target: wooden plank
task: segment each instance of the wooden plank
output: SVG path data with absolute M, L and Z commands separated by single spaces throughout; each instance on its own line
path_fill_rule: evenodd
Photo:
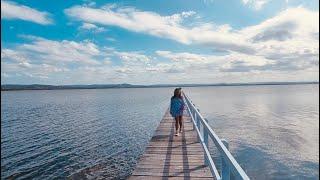
M 174 136 L 175 130 L 175 122 L 167 110 L 156 130 L 148 145 L 145 150 L 144 154 L 140 157 L 137 165 L 131 176 L 129 178 L 130 180 L 145 179 L 157 180 L 170 179 L 174 180 L 187 179 L 197 179 L 202 180 L 209 179 L 213 179 L 209 167 L 204 165 L 204 152 L 198 140 L 196 131 L 193 130 L 193 125 L 190 118 L 186 112 L 183 118 L 184 120 L 183 132 L 178 136 Z

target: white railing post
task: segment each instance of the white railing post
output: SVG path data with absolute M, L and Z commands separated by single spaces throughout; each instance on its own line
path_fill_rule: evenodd
M 200 133 L 199 136 L 201 136 L 200 122 L 200 117 L 197 116 L 197 114 L 196 114 L 197 118 L 196 123 L 197 121 L 197 128 L 198 128 Z M 198 140 L 200 141 L 200 137 Z
M 191 114 L 192 118 L 193 116 L 194 122 L 196 120 L 195 117 L 196 119 L 194 111 L 192 109 L 191 111 L 192 116 Z M 192 122 L 193 126 L 193 130 L 195 130 L 195 124 L 193 123 Z
M 221 160 L 222 166 L 221 172 L 222 180 L 230 180 L 230 168 L 226 162 L 225 161 L 223 156 L 221 156 Z M 225 139 L 221 139 L 222 142 L 229 151 L 229 144 Z
M 195 111 L 194 112 L 194 120 L 196 123 L 197 128 L 199 131 L 200 133 L 199 124 L 198 126 L 199 119 Z M 200 141 L 200 134 L 198 134 L 198 141 Z
M 195 118 L 195 113 L 193 107 L 192 109 L 189 103 L 188 105 L 191 112 L 191 115 L 195 122 L 196 118 L 195 120 L 196 116 Z M 195 130 L 195 124 L 193 123 L 192 122 L 193 126 L 193 130 Z
M 196 119 L 198 120 L 196 121 L 197 125 L 198 128 L 201 133 L 200 128 L 200 117 Z M 197 115 L 196 112 L 195 114 Z
M 208 131 L 206 127 L 204 125 L 203 127 L 203 132 L 204 138 L 204 142 L 207 148 L 209 149 L 208 140 Z M 204 156 L 204 164 L 206 165 L 210 164 L 209 163 L 208 159 L 205 153 Z M 206 122 L 208 122 L 207 118 L 206 120 L 205 118 Z
M 198 120 L 197 123 L 197 125 L 200 131 L 200 124 L 201 126 L 200 122 L 200 118 L 196 119 Z M 200 110 L 199 109 L 195 109 L 199 112 L 200 114 Z

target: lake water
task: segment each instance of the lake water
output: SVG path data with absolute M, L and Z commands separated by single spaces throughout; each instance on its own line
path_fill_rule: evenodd
M 22 91 L 1 92 L 1 178 L 33 179 L 92 178 L 124 179 L 131 173 L 138 158 L 142 153 L 168 106 L 173 88 L 143 88 L 139 89 L 120 89 L 74 90 Z M 184 88 L 185 91 L 207 119 L 220 138 L 228 139 L 231 152 L 252 179 L 319 179 L 319 85 L 284 85 L 282 86 L 240 86 L 218 87 L 200 87 Z

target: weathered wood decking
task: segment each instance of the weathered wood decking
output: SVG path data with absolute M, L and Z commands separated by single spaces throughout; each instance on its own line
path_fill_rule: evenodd
M 174 136 L 175 131 L 174 124 L 174 120 L 167 110 L 165 114 L 148 145 L 144 153 L 140 158 L 138 163 L 132 175 L 128 180 L 145 179 L 197 179 L 201 180 L 213 178 L 209 168 L 204 165 L 204 152 L 197 138 L 197 133 L 193 129 L 193 125 L 190 117 L 186 111 L 184 114 L 184 126 L 182 134 L 179 136 Z

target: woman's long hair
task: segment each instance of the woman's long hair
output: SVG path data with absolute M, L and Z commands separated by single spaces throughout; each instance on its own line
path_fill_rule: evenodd
M 174 96 L 173 94 L 172 99 L 177 97 L 178 98 L 182 98 L 181 88 L 176 88 L 174 91 Z

